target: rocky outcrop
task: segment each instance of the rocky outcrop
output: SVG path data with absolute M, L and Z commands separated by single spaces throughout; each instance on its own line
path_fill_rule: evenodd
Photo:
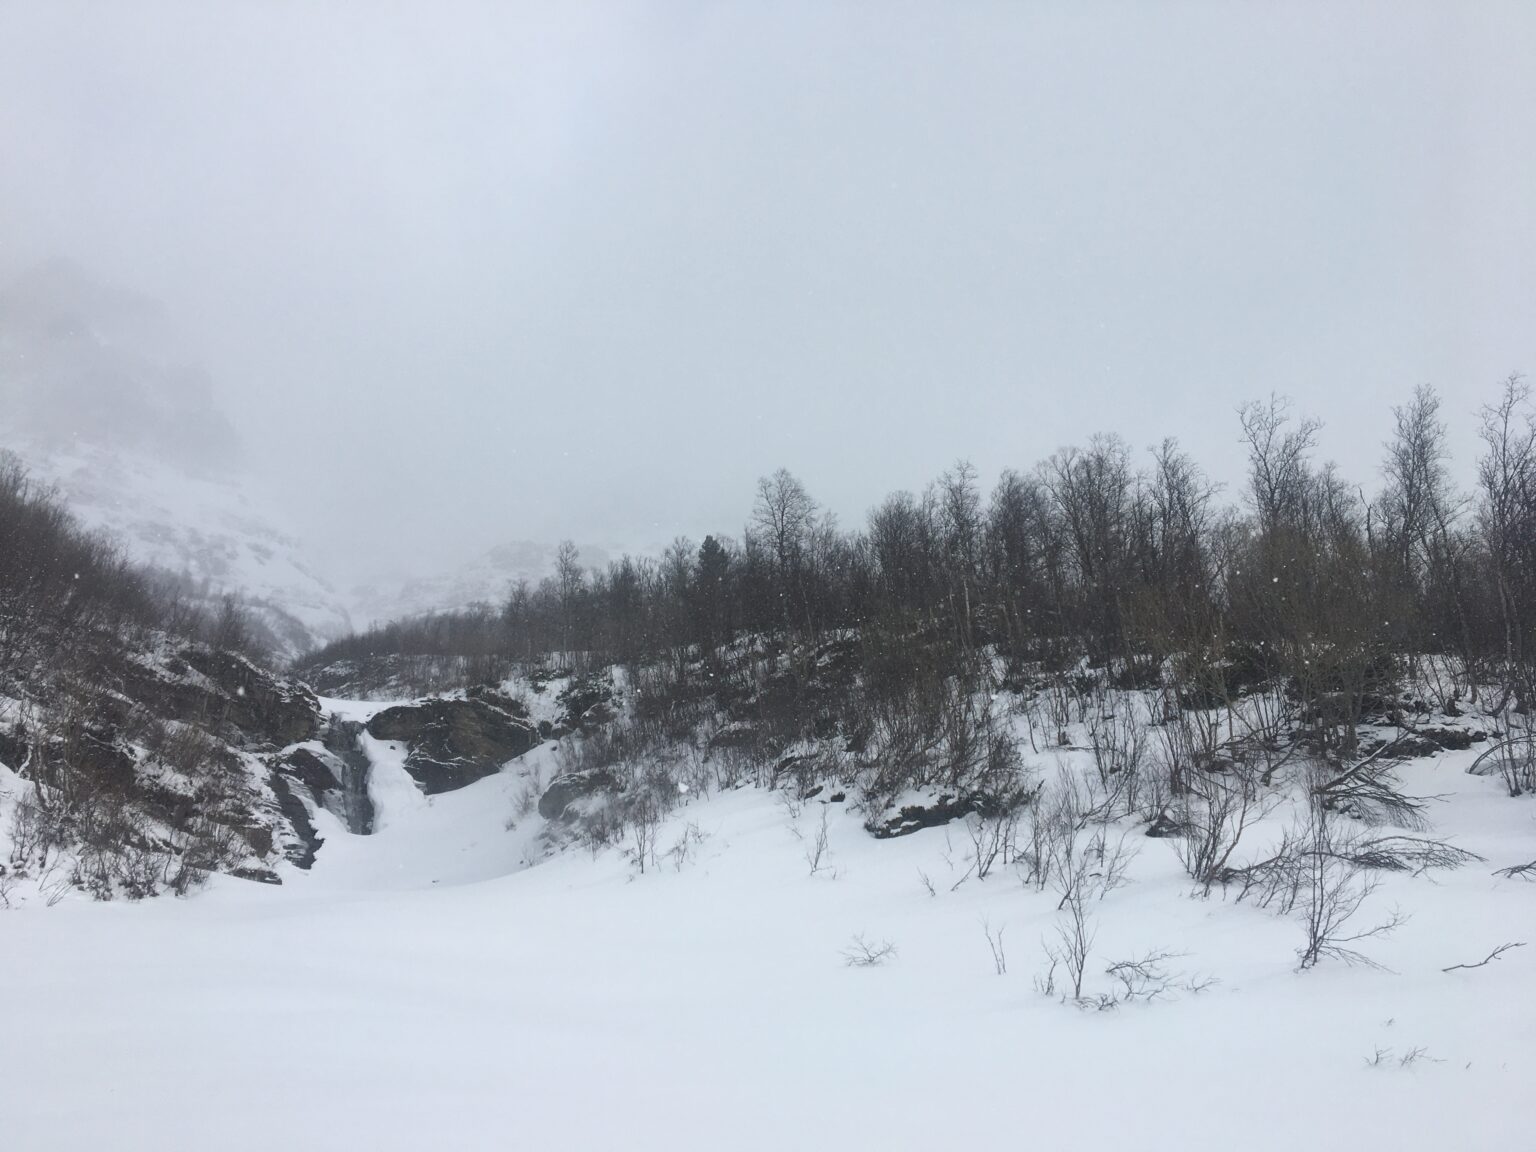
M 493 702 L 492 696 L 461 699 L 434 699 L 389 708 L 376 714 L 367 724 L 367 732 L 376 739 L 406 743 L 409 749 L 405 769 L 428 795 L 459 789 L 498 771 L 504 763 L 524 754 L 541 741 L 536 728 L 506 703 Z
M 365 836 L 372 833 L 375 814 L 368 788 L 370 761 L 360 746 L 359 737 L 363 731 L 363 725 L 355 721 L 345 721 L 333 715 L 326 724 L 322 738 L 325 749 L 335 758 L 341 790 L 341 815 L 350 831 Z
M 294 832 L 284 845 L 285 856 L 299 868 L 310 868 L 324 840 L 315 828 L 311 813 L 313 808 L 323 808 L 343 821 L 351 834 L 367 835 L 373 831 L 374 809 L 367 790 L 369 761 L 357 742 L 363 725 L 333 716 L 326 722 L 320 741 L 293 746 L 267 759 L 272 768 L 270 783 L 279 811 Z
M 318 702 L 303 685 L 258 667 L 242 655 L 164 635 L 97 631 L 78 638 L 69 675 L 54 675 L 45 663 L 7 689 L 28 703 L 24 718 L 0 718 L 0 761 L 26 772 L 29 788 L 47 790 L 45 805 L 23 795 L 38 829 L 32 844 L 17 844 L 4 865 L 23 878 L 45 867 L 47 850 L 76 858 L 83 889 L 98 898 L 147 896 L 168 888 L 182 892 L 201 877 L 219 871 L 272 883 L 278 879 L 270 866 L 283 858 L 307 866 L 320 846 L 312 805 L 345 807 L 347 788 L 342 763 L 313 740 L 320 731 Z
M 573 679 L 560 693 L 557 698 L 563 709 L 559 727 L 565 732 L 588 731 L 608 723 L 617 715 L 612 684 L 605 677 L 585 676 Z
M 271 785 L 279 811 L 294 833 L 294 839 L 287 847 L 285 854 L 291 863 L 302 869 L 310 869 L 324 841 L 314 826 L 309 809 L 298 793 L 298 784 L 281 772 L 274 772 L 271 777 Z
M 541 796 L 538 805 L 539 814 L 547 820 L 560 819 L 574 801 L 613 788 L 617 781 L 613 774 L 603 769 L 590 770 L 566 773 L 556 777 Z
M 219 719 L 243 733 L 254 734 L 280 747 L 316 738 L 320 725 L 320 710 L 315 697 L 302 684 L 277 677 L 263 671 L 244 658 L 231 652 L 193 646 L 181 650 L 181 658 L 220 690 Z
M 310 748 L 299 745 L 285 753 L 278 764 L 279 770 L 306 786 L 317 799 L 331 793 L 340 794 L 341 784 L 328 755 L 323 749 L 318 753 Z

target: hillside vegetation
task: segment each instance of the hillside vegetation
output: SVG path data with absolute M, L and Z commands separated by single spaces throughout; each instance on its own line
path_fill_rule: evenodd
M 1512 378 L 1483 416 L 1477 491 L 1463 495 L 1451 484 L 1437 397 L 1422 388 L 1398 411 L 1374 498 L 1312 458 L 1317 424 L 1292 417 L 1282 400 L 1242 407 L 1238 426 L 1250 453 L 1246 490 L 1227 499 L 1176 443 L 1159 445 L 1143 470 L 1113 436 L 1060 452 L 1028 473 L 1007 472 L 985 499 L 968 464 L 959 464 L 917 497 L 898 492 L 872 511 L 863 531 L 843 532 L 790 473 L 764 478 L 742 539 L 678 540 L 659 561 L 629 558 L 586 572 L 567 547 L 556 577 L 512 590 L 503 606 L 404 621 L 326 645 L 297 670 L 334 695 L 409 695 L 556 673 L 622 683 L 628 709 L 570 752 L 570 772 L 649 811 L 632 782 L 644 778 L 668 794 L 677 782 L 655 766 L 692 756 L 723 781 L 854 790 L 870 831 L 883 835 L 976 812 L 1005 818 L 1038 799 L 1040 780 L 1022 765 L 1083 739 L 1092 749 L 1101 786 L 1160 829 L 1214 828 L 1294 771 L 1304 770 L 1321 807 L 1412 820 L 1381 774 L 1393 759 L 1486 738 L 1499 752 L 1486 763 L 1518 795 L 1534 784 L 1530 710 L 1536 678 L 1536 435 L 1525 385 Z M 1230 864 L 1222 846 L 1206 844 L 1196 879 L 1208 884 Z

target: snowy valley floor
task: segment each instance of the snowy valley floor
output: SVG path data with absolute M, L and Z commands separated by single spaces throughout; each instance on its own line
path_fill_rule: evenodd
M 805 856 L 822 811 L 813 801 L 794 819 L 773 794 L 744 789 L 684 806 L 661 832 L 662 866 L 639 876 L 620 852 L 570 852 L 526 868 L 539 818 L 506 829 L 519 779 L 511 772 L 427 802 L 382 771 L 379 835 L 353 838 L 332 822 L 313 874 L 288 871 L 281 889 L 221 879 L 189 899 L 103 905 L 72 901 L 0 914 L 0 981 L 6 990 L 0 1145 L 8 1152 L 86 1149 L 861 1149 L 1047 1147 L 1062 1149 L 1523 1149 L 1536 1137 L 1536 886 L 1491 873 L 1536 855 L 1536 808 L 1463 771 L 1470 754 L 1451 753 L 1404 769 L 1407 791 L 1447 796 L 1434 807 L 1435 832 L 1488 859 L 1432 878 L 1388 877 L 1362 916 L 1401 908 L 1412 916 L 1393 936 L 1363 946 L 1389 972 L 1330 963 L 1297 973 L 1295 920 L 1214 896 L 1196 900 L 1170 845 L 1132 831 L 1131 881 L 1099 902 L 1090 988 L 1107 988 L 1104 964 L 1155 948 L 1182 953 L 1172 968 L 1220 981 L 1204 992 L 1097 1013 L 1043 997 L 1033 988 L 1058 901 L 1002 871 L 955 889 L 969 846 L 959 827 L 878 843 L 833 805 L 824 872 L 812 877 Z M 842 953 L 858 934 L 897 946 L 881 967 L 848 967 Z M 1531 944 L 1475 971 L 1441 972 L 1515 939 Z M 664 854 L 692 821 L 706 836 L 678 865 Z M 1002 929 L 1008 972 L 997 975 L 982 923 Z

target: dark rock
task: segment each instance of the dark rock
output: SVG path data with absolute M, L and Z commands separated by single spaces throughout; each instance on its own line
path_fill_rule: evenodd
M 555 778 L 540 798 L 538 806 L 539 813 L 547 820 L 553 820 L 561 817 L 573 801 L 613 787 L 617 781 L 613 774 L 603 768 L 584 771 L 565 773 Z
M 272 852 L 274 840 L 273 830 L 265 825 L 246 825 L 236 829 L 251 849 L 254 854 L 265 858 Z
M 584 731 L 589 731 L 610 723 L 616 719 L 618 715 L 617 708 L 609 701 L 598 701 L 586 709 L 581 715 L 578 726 Z
M 286 853 L 291 862 L 301 869 L 308 869 L 312 866 L 318 851 L 324 842 L 315 829 L 308 809 L 289 778 L 279 772 L 274 771 L 269 779 L 281 813 L 297 837 L 297 843 L 289 847 Z
M 232 870 L 230 874 L 235 877 L 269 885 L 281 885 L 281 878 L 274 872 L 269 869 L 252 866 L 244 866 Z
M 181 651 L 182 658 L 217 687 L 221 698 L 213 715 L 244 733 L 279 747 L 314 739 L 319 730 L 320 722 L 318 702 L 301 684 L 274 677 L 233 653 L 195 646 L 189 646 Z
M 1362 746 L 1361 753 L 1365 755 L 1382 752 L 1394 760 L 1403 760 L 1433 756 L 1447 750 L 1465 750 L 1488 739 L 1482 731 L 1435 727 L 1428 727 L 1405 733 L 1397 738 L 1371 741 Z
M 386 709 L 370 719 L 366 730 L 377 739 L 407 743 L 410 749 L 404 766 L 427 795 L 458 789 L 499 771 L 503 764 L 523 754 L 541 742 L 535 726 L 482 699 L 447 700 L 436 699 Z
M 363 727 L 351 721 L 339 733 L 327 727 L 324 744 L 318 751 L 302 746 L 288 750 L 272 762 L 275 769 L 289 779 L 292 784 L 303 787 L 317 806 L 325 808 L 344 822 L 351 833 L 362 835 L 372 834 L 374 811 L 367 789 L 370 766 L 367 756 L 357 747 L 357 734 Z
M 328 721 L 322 735 L 323 746 L 336 759 L 341 783 L 341 810 L 338 814 L 344 819 L 349 831 L 355 834 L 368 835 L 373 831 L 375 812 L 368 788 L 371 765 L 367 755 L 361 750 L 359 738 L 364 729 L 362 724 L 332 716 Z
M 596 677 L 581 677 L 574 679 L 560 693 L 556 700 L 563 705 L 562 725 L 570 730 L 594 727 L 607 722 L 614 717 L 612 685 L 606 680 Z
M 19 769 L 26 759 L 27 755 L 27 742 L 23 733 L 10 733 L 0 728 L 0 762 L 15 770 Z
M 520 719 L 528 719 L 528 709 L 522 701 L 507 695 L 495 687 L 484 685 L 475 685 L 466 690 L 466 696 L 471 699 L 482 700 Z
M 1187 830 L 1183 824 L 1169 816 L 1167 812 L 1159 812 L 1148 824 L 1145 835 L 1151 838 L 1170 838 L 1184 836 Z
M 318 801 L 327 792 L 340 792 L 342 786 L 331 766 L 307 748 L 297 747 L 286 753 L 279 763 L 279 769 L 307 786 Z
M 1420 729 L 1417 734 L 1429 741 L 1441 750 L 1465 750 L 1476 744 L 1484 742 L 1488 739 L 1487 733 L 1477 730 L 1469 730 L 1440 727 Z
M 968 815 L 978 808 L 975 798 L 944 795 L 928 804 L 903 806 L 893 815 L 883 817 L 873 816 L 866 823 L 865 828 L 877 839 L 887 839 L 906 835 L 925 828 L 942 826 Z

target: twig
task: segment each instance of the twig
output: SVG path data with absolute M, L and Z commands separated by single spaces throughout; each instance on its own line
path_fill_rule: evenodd
M 1486 958 L 1479 962 L 1471 964 L 1459 964 L 1441 969 L 1444 973 L 1460 969 L 1473 969 L 1482 967 L 1499 958 L 1506 952 L 1514 948 L 1525 946 L 1525 942 L 1513 942 L 1502 944 L 1493 950 Z

